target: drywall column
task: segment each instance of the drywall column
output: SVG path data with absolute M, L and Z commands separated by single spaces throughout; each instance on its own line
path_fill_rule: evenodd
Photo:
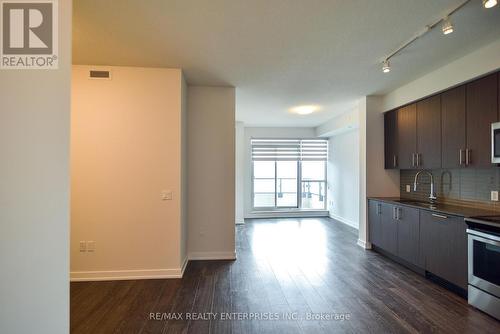
M 236 214 L 235 220 L 236 224 L 244 224 L 244 177 L 245 155 L 245 147 L 244 126 L 244 122 L 236 122 L 235 133 L 235 143 L 236 147 L 235 156 L 235 172 L 236 178 L 235 182 L 236 206 L 235 210 Z
M 360 209 L 359 236 L 358 243 L 361 247 L 370 248 L 368 232 L 367 207 L 367 197 L 376 197 L 399 196 L 399 170 L 384 170 L 384 118 L 382 110 L 381 97 L 375 96 L 366 96 L 359 101 L 358 111 L 359 113 L 359 121 L 360 143 L 359 149 L 360 157 Z
M 0 269 L 0 333 L 26 333 L 59 334 L 69 332 L 69 156 L 71 63 L 71 1 L 59 1 L 59 68 L 55 70 L 0 70 Z
M 231 87 L 188 86 L 188 93 L 188 226 L 188 247 L 190 259 L 235 259 L 235 89 Z
M 181 277 L 185 262 L 183 239 L 187 236 L 182 224 L 186 177 L 182 172 L 182 166 L 186 166 L 186 157 L 183 153 L 183 130 L 182 73 L 180 69 L 121 67 L 74 66 L 72 92 L 71 177 L 71 274 L 73 280 L 90 280 Z M 89 79 L 89 69 L 111 70 L 111 79 Z M 80 252 L 79 247 L 81 241 L 95 241 L 95 251 Z

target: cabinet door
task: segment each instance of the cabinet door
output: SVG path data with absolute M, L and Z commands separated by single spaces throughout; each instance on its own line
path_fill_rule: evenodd
M 417 149 L 416 135 L 417 137 L 416 128 L 416 104 L 412 104 L 398 109 L 397 119 L 398 147 L 399 169 L 406 169 L 415 168 L 415 157 Z
M 395 206 L 390 204 L 385 203 L 381 203 L 381 234 L 380 247 L 390 253 L 396 255 L 397 253 L 397 222 L 395 218 Z
M 468 283 L 468 240 L 466 231 L 467 225 L 463 219 L 459 218 L 455 218 L 456 223 L 455 226 L 454 244 L 455 254 L 456 268 L 452 282 L 463 289 L 467 289 Z
M 496 73 L 467 84 L 466 91 L 466 108 L 467 130 L 467 146 L 469 153 L 468 165 L 474 167 L 491 167 L 491 123 L 498 121 L 497 109 L 498 81 Z
M 467 264 L 465 252 L 467 248 L 465 240 L 457 237 L 460 234 L 456 231 L 463 229 L 464 218 L 443 215 L 422 210 L 420 214 L 421 234 L 421 246 L 425 253 L 425 269 L 430 272 L 460 287 L 466 288 L 467 273 Z
M 419 210 L 417 209 L 406 207 L 398 207 L 397 237 L 397 255 L 404 260 L 414 265 L 419 266 L 419 227 L 420 223 Z
M 381 203 L 373 200 L 369 200 L 368 205 L 369 232 L 370 233 L 369 237 L 372 244 L 376 246 L 380 246 L 380 241 L 382 232 L 381 227 Z
M 394 169 L 398 168 L 398 152 L 397 145 L 398 141 L 397 128 L 397 116 L 398 114 L 396 110 L 390 111 L 384 114 L 384 118 L 385 152 L 385 169 Z
M 418 155 L 416 163 L 418 168 L 434 169 L 441 168 L 441 95 L 436 95 L 417 102 L 417 151 Z
M 463 166 L 465 162 L 466 134 L 466 109 L 465 86 L 460 86 L 458 87 L 442 93 L 441 101 L 442 119 L 442 168 L 457 168 Z

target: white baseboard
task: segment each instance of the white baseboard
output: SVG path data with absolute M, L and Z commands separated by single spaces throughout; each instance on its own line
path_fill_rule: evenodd
M 250 213 L 245 216 L 245 218 L 251 218 L 249 219 L 256 218 L 295 218 L 318 217 L 328 217 L 328 211 L 322 210 L 292 210 L 290 211 L 261 211 L 263 212 L 255 211 Z
M 188 256 L 190 261 L 191 260 L 235 260 L 236 258 L 236 252 L 190 252 Z
M 353 228 L 358 229 L 359 229 L 358 224 L 355 222 L 336 215 L 331 213 L 330 212 L 329 217 L 338 221 Z
M 359 246 L 365 249 L 371 249 L 372 247 L 371 243 L 370 242 L 366 242 L 360 239 L 358 239 L 357 244 Z
M 135 270 L 98 271 L 75 271 L 70 273 L 70 281 L 78 282 L 79 281 L 100 281 L 123 280 L 155 279 L 182 278 L 183 272 L 185 268 L 183 264 L 183 268 L 173 269 L 157 269 Z
M 75 271 L 70 273 L 70 281 L 76 282 L 83 281 L 101 281 L 124 280 L 154 279 L 159 279 L 182 278 L 188 263 L 188 256 L 182 262 L 181 268 L 177 269 L 157 269 L 135 270 L 98 271 Z

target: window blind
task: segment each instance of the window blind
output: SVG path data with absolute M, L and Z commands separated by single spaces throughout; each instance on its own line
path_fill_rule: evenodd
M 251 139 L 252 160 L 256 161 L 326 161 L 328 157 L 328 141 L 320 139 Z

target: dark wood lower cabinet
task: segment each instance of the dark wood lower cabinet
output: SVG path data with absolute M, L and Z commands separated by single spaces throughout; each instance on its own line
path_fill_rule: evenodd
M 368 204 L 368 208 L 369 230 L 369 238 L 371 243 L 377 246 L 380 246 L 381 238 L 381 203 L 374 201 L 369 200 Z
M 397 222 L 395 218 L 395 213 L 396 207 L 397 206 L 385 203 L 381 203 L 381 238 L 380 247 L 386 251 L 396 255 L 397 251 Z
M 406 207 L 397 207 L 397 256 L 410 263 L 416 266 L 419 266 L 419 256 L 420 242 L 419 233 L 420 227 L 419 214 L 419 210 L 417 209 Z
M 467 290 L 467 242 L 466 225 L 462 217 L 447 215 L 435 212 L 373 200 L 369 200 L 369 230 L 371 243 L 380 249 L 402 260 L 403 264 L 424 270 L 449 282 L 462 289 Z

